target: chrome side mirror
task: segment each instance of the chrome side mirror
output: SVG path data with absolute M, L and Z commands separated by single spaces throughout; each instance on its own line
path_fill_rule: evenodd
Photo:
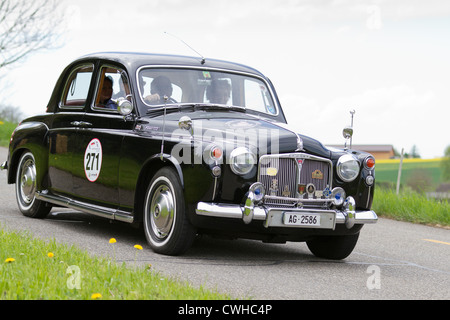
M 179 119 L 178 124 L 179 128 L 190 132 L 191 135 L 193 135 L 192 122 L 191 118 L 187 116 L 183 116 Z
M 350 112 L 351 116 L 351 125 L 344 128 L 343 131 L 343 135 L 346 140 L 345 143 L 344 149 L 347 150 L 347 142 L 349 139 L 350 143 L 350 149 L 352 146 L 353 126 L 353 119 L 355 112 L 355 110 L 351 110 Z
M 349 126 L 348 126 L 343 129 L 343 137 L 346 139 L 350 139 L 352 137 L 353 133 L 353 128 Z
M 347 144 L 347 143 L 350 139 L 350 149 L 351 147 L 351 140 L 353 133 L 353 128 L 350 126 L 348 126 L 343 129 L 343 136 L 345 139 L 344 151 L 348 149 Z

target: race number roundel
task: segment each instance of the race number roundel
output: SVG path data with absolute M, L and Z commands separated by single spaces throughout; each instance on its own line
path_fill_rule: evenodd
M 90 141 L 86 149 L 84 157 L 84 168 L 85 174 L 88 180 L 92 182 L 96 181 L 98 178 L 100 173 L 102 162 L 102 148 L 101 144 L 99 140 L 95 138 Z

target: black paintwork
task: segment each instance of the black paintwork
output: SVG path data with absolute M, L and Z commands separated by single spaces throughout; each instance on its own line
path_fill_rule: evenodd
M 136 72 L 143 65 L 173 65 L 223 69 L 247 73 L 265 79 L 269 86 L 273 86 L 266 77 L 254 69 L 238 64 L 208 59 L 202 66 L 200 58 L 147 54 L 113 53 L 99 53 L 83 57 L 69 65 L 62 73 L 56 84 L 45 114 L 25 119 L 15 131 L 10 145 L 8 162 L 9 166 L 8 183 L 14 183 L 16 166 L 20 154 L 26 150 L 32 151 L 35 156 L 38 169 L 37 184 L 38 190 L 112 209 L 118 209 L 140 222 L 142 211 L 142 198 L 152 176 L 159 168 L 168 165 L 174 167 L 179 174 L 191 222 L 202 230 L 214 227 L 218 233 L 234 230 L 235 236 L 244 233 L 251 237 L 257 233 L 273 239 L 289 234 L 293 238 L 303 239 L 319 232 L 326 234 L 331 231 L 304 230 L 298 235 L 298 229 L 278 230 L 268 230 L 255 223 L 246 226 L 240 221 L 196 216 L 194 212 L 195 205 L 200 201 L 212 201 L 224 203 L 240 203 L 252 182 L 256 181 L 256 170 L 243 178 L 232 173 L 228 165 L 222 163 L 222 173 L 218 181 L 218 188 L 214 190 L 214 180 L 209 165 L 204 163 L 196 164 L 181 163 L 171 154 L 174 147 L 181 139 L 170 134 L 178 128 L 178 120 L 183 116 L 190 116 L 196 128 L 201 128 L 203 132 L 196 132 L 201 137 L 208 129 L 223 132 L 230 129 L 231 121 L 246 121 L 258 129 L 277 132 L 280 138 L 279 153 L 295 152 L 297 145 L 297 135 L 279 126 L 287 122 L 281 109 L 278 115 L 274 116 L 235 109 L 211 108 L 199 105 L 170 106 L 166 108 L 165 122 L 163 108 L 156 108 L 151 111 L 141 100 L 133 96 L 132 101 L 136 107 L 131 116 L 124 117 L 116 113 L 102 113 L 91 109 L 95 88 L 93 80 L 85 108 L 81 110 L 62 110 L 59 103 L 67 77 L 74 67 L 86 62 L 94 63 L 95 68 L 93 79 L 97 79 L 100 66 L 107 64 L 125 69 L 129 78 L 132 92 L 136 92 L 137 85 Z M 103 150 L 102 174 L 95 183 L 87 181 L 83 168 L 83 159 L 86 146 L 94 138 L 101 139 Z M 342 183 L 334 172 L 333 186 L 342 186 L 348 194 L 354 196 L 358 209 L 370 209 L 374 188 L 367 188 L 364 181 L 367 171 L 361 170 L 360 176 L 352 183 Z M 332 152 L 315 139 L 301 135 L 304 145 L 304 152 L 332 160 L 334 165 L 344 151 Z M 368 154 L 352 150 L 361 162 Z M 74 121 L 89 123 L 89 127 L 73 126 Z M 160 156 L 161 144 L 164 138 L 164 157 Z M 196 142 L 204 146 L 211 142 L 204 139 Z M 351 230 L 341 232 L 357 232 L 361 225 Z M 195 156 L 192 150 L 191 159 Z M 344 229 L 340 225 L 337 230 Z M 188 139 L 186 143 L 193 143 Z

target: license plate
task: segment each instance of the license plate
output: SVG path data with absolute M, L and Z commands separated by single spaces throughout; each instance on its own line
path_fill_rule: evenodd
M 283 221 L 285 225 L 309 226 L 320 226 L 320 216 L 318 215 L 307 214 L 295 213 L 290 213 L 286 212 L 284 215 L 284 219 Z

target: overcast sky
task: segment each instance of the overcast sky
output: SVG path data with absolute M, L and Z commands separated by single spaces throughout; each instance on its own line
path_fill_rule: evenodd
M 9 71 L 8 79 L 11 85 L 2 95 L 2 101 L 19 107 L 27 116 L 44 111 L 57 78 L 65 66 L 73 60 L 87 53 L 102 51 L 137 51 L 189 55 L 196 55 L 193 51 L 170 34 L 175 35 L 206 57 L 222 59 L 246 64 L 259 70 L 271 79 L 275 86 L 289 123 L 298 132 L 317 138 L 325 144 L 343 144 L 342 128 L 350 123 L 350 110 L 355 109 L 353 144 L 392 144 L 399 152 L 403 147 L 408 153 L 415 144 L 422 159 L 442 156 L 446 146 L 450 144 L 450 0 L 415 1 L 411 0 L 360 1 L 342 0 L 331 1 L 321 0 L 132 0 L 125 1 L 64 0 L 64 10 L 67 15 L 67 30 L 64 34 L 63 44 L 59 49 L 35 54 L 21 66 Z

